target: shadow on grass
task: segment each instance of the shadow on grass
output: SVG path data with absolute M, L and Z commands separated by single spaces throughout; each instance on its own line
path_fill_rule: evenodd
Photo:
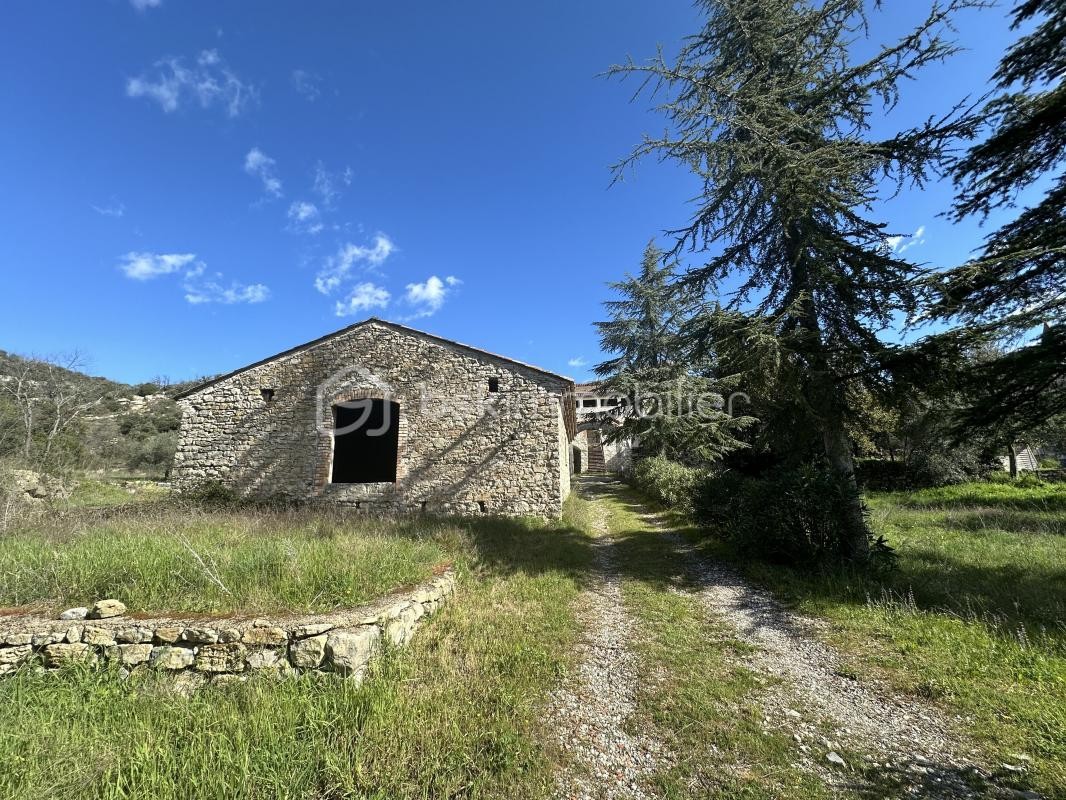
M 1053 535 L 1066 536 L 1066 519 L 1063 515 L 1044 512 L 1029 512 L 1012 509 L 976 508 L 971 511 L 960 513 L 949 511 L 942 516 L 941 521 L 946 527 L 959 528 L 974 533 L 993 532 L 1046 534 Z

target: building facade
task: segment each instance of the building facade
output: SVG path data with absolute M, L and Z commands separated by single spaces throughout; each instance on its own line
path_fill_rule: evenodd
M 570 443 L 576 434 L 572 381 L 566 377 L 391 322 L 370 319 L 195 387 L 178 397 L 183 413 L 173 477 L 179 490 L 215 480 L 244 496 L 337 503 L 367 511 L 558 516 L 570 488 Z
M 598 382 L 575 385 L 574 405 L 577 422 L 577 432 L 571 444 L 571 460 L 574 473 L 599 472 L 621 473 L 632 465 L 634 443 L 627 439 L 609 441 L 608 433 L 617 423 L 617 415 L 625 410 L 628 399 L 605 391 Z

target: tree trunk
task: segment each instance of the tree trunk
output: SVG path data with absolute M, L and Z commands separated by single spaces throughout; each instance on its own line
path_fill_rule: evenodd
M 846 511 L 848 530 L 847 555 L 852 562 L 865 562 L 869 557 L 869 537 L 861 499 L 856 480 L 850 440 L 845 430 L 840 416 L 824 420 L 823 439 L 826 455 L 831 466 L 844 477 L 851 494 Z
M 1009 471 L 1011 479 L 1017 479 L 1018 475 L 1017 454 L 1015 446 L 1013 442 L 1007 444 L 1008 451 Z
M 797 225 L 791 225 L 789 231 L 792 271 L 790 295 L 799 302 L 800 312 L 796 318 L 797 325 L 804 333 L 799 345 L 805 352 L 808 368 L 808 400 L 818 413 L 825 454 L 831 466 L 841 474 L 851 494 L 847 509 L 847 530 L 846 557 L 853 562 L 865 562 L 869 556 L 869 534 L 855 475 L 851 441 L 844 424 L 846 404 L 844 383 L 833 373 L 823 340 L 822 330 L 814 303 L 807 262 L 804 254 L 802 229 Z

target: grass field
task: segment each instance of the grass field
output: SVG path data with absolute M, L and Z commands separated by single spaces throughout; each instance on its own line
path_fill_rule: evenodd
M 901 689 L 932 700 L 965 715 L 970 732 L 995 763 L 1031 764 L 1031 781 L 1049 796 L 1066 796 L 1066 485 L 1030 487 L 981 483 L 912 492 L 878 494 L 868 498 L 874 531 L 885 535 L 899 553 L 899 570 L 881 578 L 836 572 L 821 574 L 750 562 L 742 565 L 746 572 L 802 611 L 832 619 L 835 643 L 848 653 L 856 672 L 872 671 Z M 700 542 L 712 555 L 729 555 L 710 539 Z
M 379 560 L 392 548 L 417 547 L 416 563 L 429 564 L 442 554 L 454 560 L 460 573 L 458 594 L 419 634 L 404 653 L 387 653 L 361 687 L 329 675 L 276 682 L 264 677 L 231 687 L 208 687 L 186 700 L 167 691 L 161 677 L 146 671 L 123 682 L 110 675 L 73 669 L 58 675 L 36 675 L 27 670 L 0 683 L 4 721 L 0 731 L 0 798 L 68 797 L 311 798 L 543 797 L 551 793 L 553 756 L 540 731 L 543 702 L 567 668 L 578 626 L 571 605 L 587 572 L 590 554 L 578 507 L 572 504 L 568 521 L 553 524 L 483 518 L 440 527 L 435 534 L 417 536 L 401 527 L 370 525 L 369 535 Z M 189 524 L 206 538 L 262 536 L 311 548 L 353 546 L 355 531 L 306 529 L 296 538 L 287 519 L 259 520 L 245 525 L 234 519 L 210 515 Z M 334 571 L 351 567 L 348 550 L 332 550 Z M 237 532 L 221 533 L 222 526 L 237 527 Z M 259 573 L 272 577 L 274 566 Z
M 106 596 L 121 599 L 132 612 L 316 612 L 354 605 L 427 578 L 435 566 L 449 559 L 462 532 L 445 522 L 390 522 L 307 511 L 284 511 L 247 508 L 228 510 L 203 509 L 192 504 L 148 503 L 96 518 L 72 512 L 42 519 L 0 536 L 0 606 L 38 606 L 49 609 L 89 604 Z

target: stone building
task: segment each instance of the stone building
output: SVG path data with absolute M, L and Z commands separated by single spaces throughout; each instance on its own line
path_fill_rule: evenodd
M 571 379 L 405 326 L 372 318 L 204 383 L 178 396 L 183 414 L 173 473 L 178 489 L 216 480 L 244 496 L 340 503 L 366 511 L 558 516 L 570 488 L 570 444 L 577 432 Z
M 602 472 L 621 473 L 632 464 L 634 443 L 627 439 L 607 442 L 606 433 L 617 424 L 618 414 L 624 412 L 628 399 L 604 391 L 599 383 L 576 384 L 574 404 L 577 421 L 576 434 L 571 443 L 571 460 L 573 472 Z

